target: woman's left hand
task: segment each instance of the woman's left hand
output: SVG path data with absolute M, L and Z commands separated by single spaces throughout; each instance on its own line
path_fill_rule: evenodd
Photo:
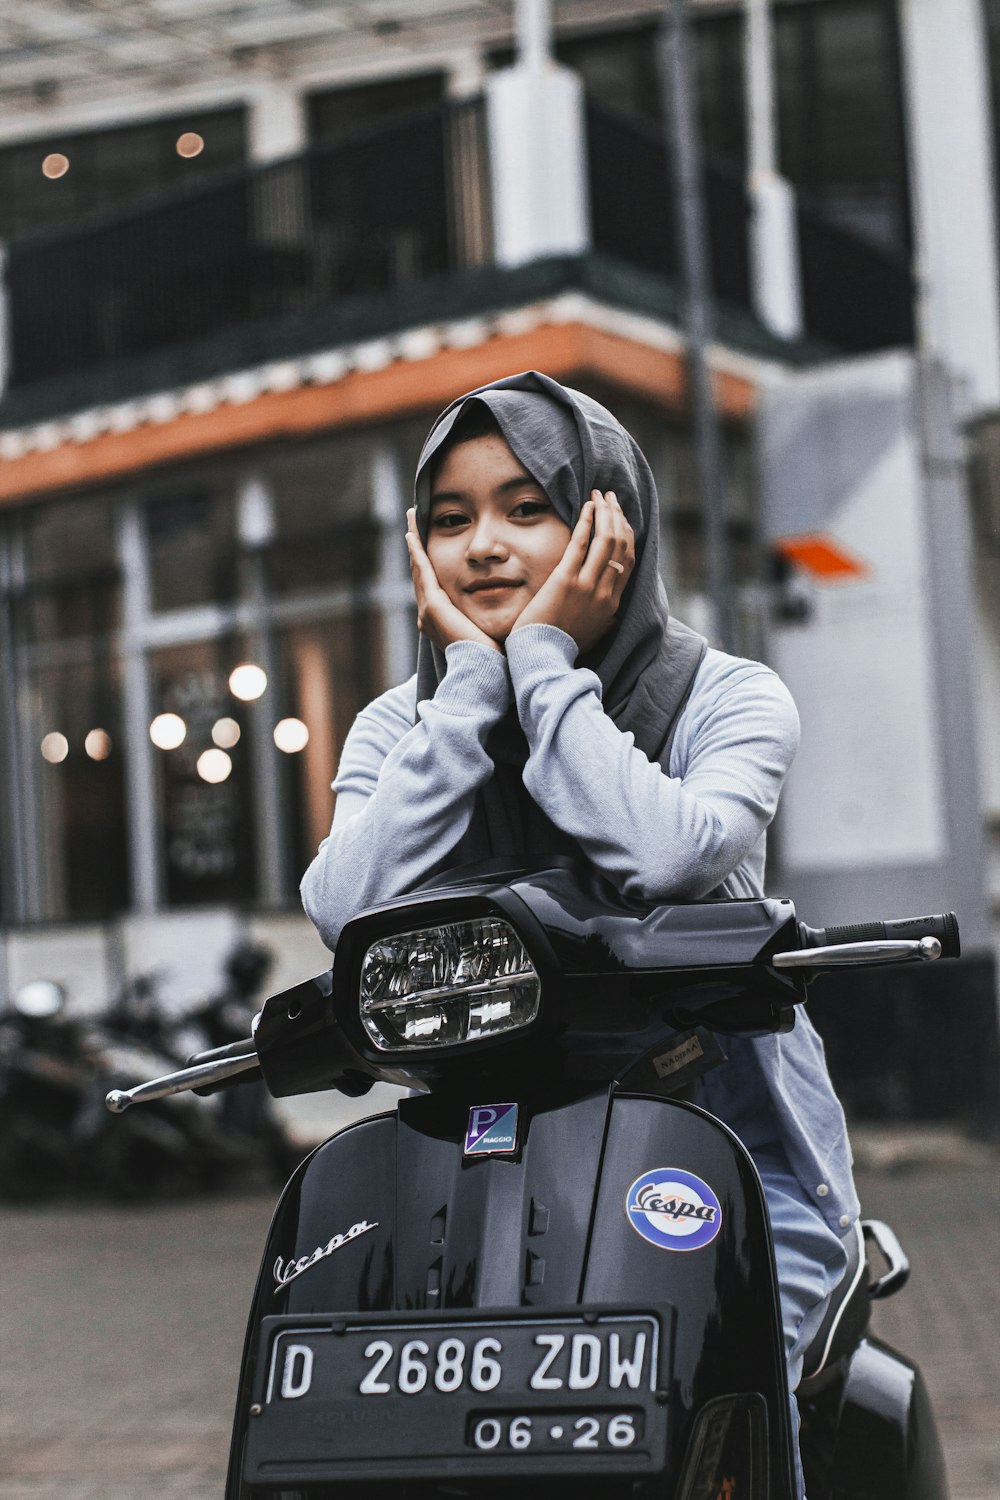
M 613 492 L 593 491 L 591 499 L 585 503 L 560 562 L 519 616 L 512 630 L 539 623 L 554 625 L 571 636 L 582 653 L 588 651 L 609 631 L 617 614 L 622 594 L 635 566 L 634 534 Z

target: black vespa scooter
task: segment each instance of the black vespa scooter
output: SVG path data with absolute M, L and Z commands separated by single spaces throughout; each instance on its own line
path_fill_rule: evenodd
M 220 1049 L 174 1075 L 108 1098 L 113 1111 L 163 1094 L 261 1076 L 276 1097 L 329 1088 L 360 1095 L 378 1078 L 425 1092 L 335 1135 L 300 1166 L 278 1203 L 253 1301 L 238 1394 L 226 1500 L 428 1500 L 432 1497 L 654 1497 L 658 1500 L 794 1500 L 793 1446 L 772 1245 L 760 1177 L 737 1137 L 689 1099 L 700 1073 L 723 1062 L 725 1033 L 761 1034 L 791 1028 L 811 975 L 838 965 L 927 960 L 959 952 L 953 915 L 822 931 L 799 924 L 789 900 L 766 899 L 638 907 L 597 877 L 558 860 L 526 872 L 483 864 L 355 917 L 342 931 L 332 972 L 267 1000 L 250 1041 Z M 860 1234 L 852 1266 L 809 1355 L 798 1395 L 809 1500 L 946 1500 L 944 1468 L 922 1380 L 914 1365 L 865 1333 L 870 1299 L 899 1289 L 909 1268 L 889 1229 L 865 1225 L 889 1267 L 872 1285 Z

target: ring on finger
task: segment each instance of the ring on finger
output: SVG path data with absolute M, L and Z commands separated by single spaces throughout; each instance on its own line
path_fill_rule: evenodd
M 625 564 L 616 560 L 612 559 L 608 561 L 607 566 L 619 573 L 624 573 L 625 569 Z

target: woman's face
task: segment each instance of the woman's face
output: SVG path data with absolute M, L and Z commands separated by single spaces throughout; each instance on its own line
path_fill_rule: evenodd
M 540 589 L 564 554 L 571 530 L 559 517 L 539 484 L 529 475 L 501 435 L 489 435 L 457 443 L 444 457 L 432 487 L 426 553 L 449 600 L 499 645 L 505 641 L 522 610 Z

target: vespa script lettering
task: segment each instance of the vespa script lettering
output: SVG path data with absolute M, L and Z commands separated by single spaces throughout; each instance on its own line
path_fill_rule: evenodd
M 682 1200 L 676 1197 L 664 1198 L 654 1185 L 648 1185 L 637 1194 L 635 1202 L 637 1208 L 646 1213 L 664 1214 L 674 1219 L 687 1218 L 694 1218 L 710 1223 L 715 1221 L 717 1211 L 714 1206 L 696 1204 Z
M 344 1244 L 378 1227 L 378 1222 L 370 1223 L 365 1219 L 354 1224 L 344 1233 L 335 1235 L 324 1245 L 319 1247 L 310 1254 L 297 1259 L 285 1261 L 282 1257 L 278 1257 L 274 1265 L 274 1280 L 280 1286 L 286 1285 L 322 1259 L 331 1255 Z

